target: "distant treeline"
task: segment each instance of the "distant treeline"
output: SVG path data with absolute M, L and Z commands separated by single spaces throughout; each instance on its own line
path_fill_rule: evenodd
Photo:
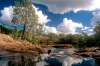
M 84 48 L 85 47 L 100 46 L 100 24 L 98 24 L 94 29 L 94 34 L 92 35 L 87 35 L 86 33 L 76 34 L 59 34 L 59 35 L 52 33 L 46 34 L 41 31 L 38 30 L 36 34 L 35 32 L 34 34 L 29 31 L 31 30 L 27 30 L 26 34 L 24 35 L 26 35 L 26 39 L 25 40 L 30 42 L 34 44 L 71 44 L 77 47 Z M 17 29 L 17 27 L 14 29 L 9 28 L 2 25 L 0 25 L 0 33 L 11 35 L 11 36 L 16 39 L 20 39 L 23 40 L 20 38 L 22 34 L 21 32 L 23 31 Z

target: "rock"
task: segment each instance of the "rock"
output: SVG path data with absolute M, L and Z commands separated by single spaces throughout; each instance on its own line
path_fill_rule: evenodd
M 83 50 L 79 50 L 75 52 L 75 55 L 77 55 L 85 57 L 100 57 L 100 49 L 97 47 L 90 47 L 92 48 L 87 48 Z

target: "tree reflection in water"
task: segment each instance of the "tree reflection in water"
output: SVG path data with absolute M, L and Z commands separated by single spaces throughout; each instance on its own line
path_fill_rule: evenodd
M 22 59 L 16 60 L 17 59 L 13 57 L 9 59 L 11 60 L 8 61 L 8 66 L 32 66 L 36 66 L 36 63 L 40 62 L 42 60 L 38 59 L 37 61 L 33 61 L 33 59 L 28 58 L 24 57 L 24 65 L 23 64 L 23 63 Z
M 43 57 L 40 56 L 35 56 L 35 58 L 28 58 L 28 57 L 24 57 L 24 61 L 25 61 L 24 63 L 25 63 L 25 65 L 22 64 L 22 60 L 21 59 L 18 59 L 17 61 L 15 57 L 10 58 L 10 60 L 9 59 L 8 66 L 62 66 L 62 62 L 59 62 L 60 59 L 56 59 L 56 58 L 50 58 L 50 57 L 46 58 L 43 59 Z M 93 59 L 91 58 L 86 60 L 84 58 L 81 63 L 79 63 L 77 62 L 77 64 L 73 64 L 71 66 L 100 66 L 100 58 L 95 58 L 95 61 L 93 61 Z M 96 60 L 96 63 L 97 65 L 94 65 Z M 69 59 L 70 63 L 72 62 Z M 63 66 L 66 66 L 66 65 L 63 65 Z M 67 62 L 67 61 L 65 60 Z M 61 58 L 62 59 L 62 58 Z M 77 59 L 76 59 L 77 60 Z
M 95 61 L 98 66 L 100 66 L 100 56 L 99 58 L 95 58 Z

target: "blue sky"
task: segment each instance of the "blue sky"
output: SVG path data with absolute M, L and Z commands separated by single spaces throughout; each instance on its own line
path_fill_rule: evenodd
M 96 22 L 100 21 L 99 16 L 100 18 L 100 10 L 99 12 L 100 7 L 99 0 L 33 0 L 33 8 L 35 8 L 36 13 L 39 17 L 38 19 L 39 23 L 43 24 L 44 26 L 43 25 L 43 30 L 48 33 L 53 32 L 51 33 L 61 34 L 59 33 L 70 34 L 74 34 L 78 33 L 85 32 L 89 34 L 92 34 L 93 33 L 93 29 L 96 24 Z M 11 24 L 11 20 L 13 16 L 13 6 L 12 8 L 14 0 L 0 0 L 0 22 L 7 24 Z

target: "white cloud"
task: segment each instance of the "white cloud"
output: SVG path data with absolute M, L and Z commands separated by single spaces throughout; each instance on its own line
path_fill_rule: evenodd
M 100 9 L 96 9 L 93 11 L 93 15 L 97 15 L 100 14 Z
M 42 4 L 48 7 L 49 11 L 54 13 L 58 13 L 62 14 L 67 12 L 72 11 L 76 12 L 81 10 L 85 10 L 90 11 L 100 8 L 100 0 L 33 0 L 33 2 L 38 4 Z
M 93 33 L 93 28 L 89 28 L 89 29 L 82 31 L 88 34 L 89 35 L 93 35 L 94 31 Z
M 82 29 L 83 31 L 86 30 L 90 29 L 90 27 L 84 26 Z
M 13 7 L 11 6 L 7 7 L 5 7 L 4 10 L 2 10 L 0 11 L 2 15 L 0 18 L 0 19 L 2 22 L 11 23 L 11 22 L 13 15 Z
M 11 21 L 13 17 L 13 7 L 11 6 L 7 7 L 4 8 L 4 9 L 0 11 L 2 15 L 0 18 L 1 21 L 4 22 L 11 24 Z M 48 16 L 43 14 L 42 11 L 37 8 L 33 5 L 32 5 L 34 9 L 35 7 L 35 11 L 39 18 L 38 17 L 38 22 L 41 24 L 45 24 L 51 20 L 47 18 L 49 17 Z
M 38 16 L 38 21 L 40 24 L 44 24 L 43 29 L 44 30 L 48 33 L 52 33 L 50 32 L 58 34 L 57 33 L 57 29 L 55 27 L 51 27 L 44 25 L 48 22 L 52 20 L 48 19 L 48 16 L 44 14 L 43 14 L 41 10 L 40 11 L 38 7 L 37 9 L 34 5 L 32 5 L 35 10 L 35 11 Z M 7 7 L 6 7 L 2 10 L 0 12 L 2 15 L 0 18 L 0 20 L 4 23 L 12 24 L 11 21 L 13 17 L 13 7 L 11 6 Z M 0 24 L 1 24 L 1 23 L 0 22 Z
M 62 23 L 61 23 L 57 26 L 57 30 L 62 33 L 69 34 L 71 33 L 72 34 L 78 33 L 76 31 L 77 28 L 82 28 L 84 26 L 80 23 L 74 22 L 71 20 L 66 19 L 68 18 L 64 18 Z
M 83 29 L 83 25 L 80 23 L 74 22 L 71 20 L 66 19 L 68 18 L 64 18 L 62 23 L 60 23 L 57 27 L 56 29 L 56 27 L 52 27 L 44 25 L 43 27 L 43 31 L 48 34 L 49 33 L 53 33 L 58 34 L 62 33 L 65 34 L 73 34 L 80 33 L 76 31 L 77 29 L 78 28 Z M 85 30 L 87 27 L 84 27 Z
M 35 10 L 35 11 L 38 16 L 38 22 L 41 24 L 45 24 L 50 21 L 52 20 L 48 19 L 48 16 L 44 14 L 43 14 L 41 10 L 40 11 L 38 7 L 37 9 L 34 5 L 32 5 Z
M 100 9 L 98 9 L 94 11 L 93 14 L 94 16 L 91 20 L 91 24 L 93 27 L 96 26 L 97 22 L 99 22 L 100 24 Z
M 96 15 L 92 18 L 91 26 L 92 25 L 93 27 L 98 23 L 96 22 L 100 22 L 100 14 Z
M 58 32 L 56 28 L 57 27 L 51 27 L 44 25 L 43 27 L 43 31 L 48 34 L 49 33 L 53 33 L 58 34 Z

